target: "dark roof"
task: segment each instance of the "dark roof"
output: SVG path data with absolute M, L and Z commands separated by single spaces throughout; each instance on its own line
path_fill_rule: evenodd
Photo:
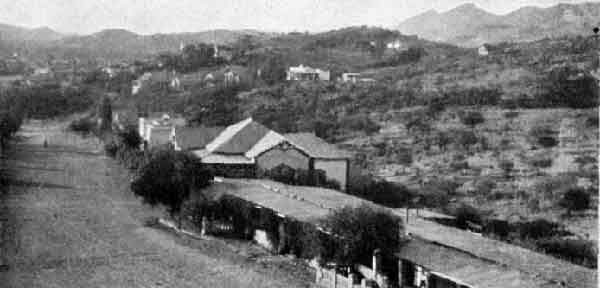
M 178 145 L 182 150 L 201 149 L 205 147 L 209 143 L 217 137 L 224 129 L 224 127 L 208 127 L 201 126 L 197 127 L 175 127 L 175 139 Z
M 302 150 L 306 153 L 311 157 L 317 158 L 334 159 L 346 159 L 352 156 L 348 153 L 339 149 L 333 145 L 328 143 L 314 134 L 312 133 L 290 133 L 283 136 L 290 141 L 290 143 L 296 146 Z
M 455 282 L 459 284 L 471 287 L 506 288 L 562 287 L 558 283 L 549 281 L 531 274 L 519 271 L 516 267 L 512 266 L 499 265 L 493 262 L 478 258 L 462 251 L 418 239 L 412 239 L 401 247 L 400 251 L 397 255 L 402 259 L 415 263 L 429 270 L 438 276 Z
M 251 120 L 246 119 L 242 122 L 249 121 L 244 125 L 240 129 L 236 131 L 232 131 L 232 135 L 222 135 L 224 136 L 228 136 L 223 143 L 222 143 L 215 149 L 211 152 L 217 153 L 232 154 L 243 154 L 250 150 L 255 144 L 267 134 L 270 130 L 261 124 Z

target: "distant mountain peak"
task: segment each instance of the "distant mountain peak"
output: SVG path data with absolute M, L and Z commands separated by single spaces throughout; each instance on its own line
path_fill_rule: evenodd
M 445 42 L 465 47 L 476 47 L 483 43 L 533 41 L 548 37 L 559 37 L 573 35 L 586 35 L 592 32 L 593 24 L 597 24 L 600 17 L 600 3 L 587 2 L 578 4 L 560 4 L 546 8 L 527 6 L 522 7 L 507 14 L 499 15 L 488 12 L 472 3 L 466 3 L 442 13 L 433 13 L 429 11 L 408 19 L 400 24 L 397 28 L 402 32 L 408 34 L 415 34 L 426 39 Z

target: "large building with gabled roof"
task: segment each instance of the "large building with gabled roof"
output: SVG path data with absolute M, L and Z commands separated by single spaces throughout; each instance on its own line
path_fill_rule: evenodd
M 280 134 L 255 121 L 251 117 L 222 129 L 219 133 L 214 133 L 214 130 L 209 131 L 205 128 L 196 128 L 196 133 L 205 133 L 201 135 L 191 136 L 178 135 L 176 130 L 174 137 L 177 142 L 174 146 L 183 150 L 188 150 L 200 159 L 204 163 L 213 167 L 217 174 L 233 177 L 255 177 L 257 170 L 269 170 L 283 164 L 292 168 L 311 171 L 316 170 L 324 171 L 328 179 L 338 182 L 341 188 L 345 189 L 348 176 L 350 154 L 340 150 L 311 133 Z M 189 143 L 184 145 L 187 149 L 180 144 L 186 137 L 199 143 Z M 211 136 L 215 138 L 207 143 L 203 143 Z M 185 133 L 186 129 L 180 129 L 180 133 Z

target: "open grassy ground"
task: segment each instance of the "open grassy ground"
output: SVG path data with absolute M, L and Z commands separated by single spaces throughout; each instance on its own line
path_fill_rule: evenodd
M 6 195 L 0 195 L 0 265 L 0 282 L 2 287 L 309 287 L 314 276 L 306 266 L 285 257 L 271 256 L 252 244 L 230 240 L 198 240 L 176 235 L 163 229 L 154 228 L 144 224 L 149 219 L 163 215 L 163 211 L 145 206 L 129 191 L 130 173 L 101 154 L 101 146 L 92 139 L 84 139 L 63 131 L 63 126 L 58 124 L 47 125 L 49 147 L 44 149 L 40 123 L 31 122 L 22 129 L 22 142 L 16 145 L 14 155 L 3 162 L 15 171 L 16 179 Z

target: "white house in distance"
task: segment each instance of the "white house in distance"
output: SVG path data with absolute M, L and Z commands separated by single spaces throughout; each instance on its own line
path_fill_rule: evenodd
M 487 56 L 489 55 L 489 51 L 485 44 L 481 46 L 478 49 L 478 54 L 481 56 Z
M 138 132 L 142 139 L 143 150 L 149 147 L 171 144 L 172 142 L 173 129 L 178 126 L 185 126 L 185 120 L 182 118 L 172 118 L 168 113 L 152 113 L 146 117 L 140 117 L 138 120 Z
M 326 70 L 322 70 L 317 68 L 316 69 L 311 67 L 300 64 L 299 66 L 293 66 L 288 68 L 286 80 L 291 81 L 330 81 L 330 71 Z

